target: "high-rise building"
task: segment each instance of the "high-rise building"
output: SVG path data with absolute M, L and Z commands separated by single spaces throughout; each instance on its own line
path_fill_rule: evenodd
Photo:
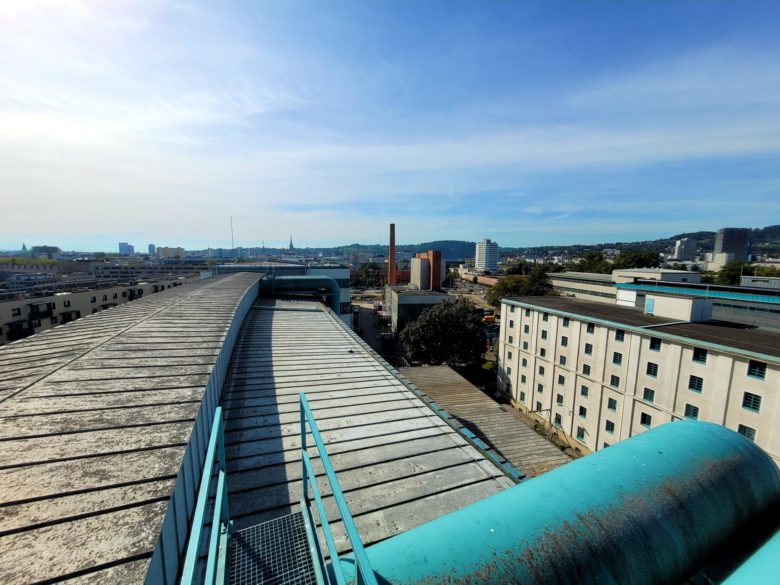
M 155 244 L 149 244 L 148 247 L 148 251 L 149 255 L 155 255 L 156 253 L 156 248 Z
M 683 238 L 676 241 L 674 256 L 677 260 L 684 261 L 691 261 L 695 260 L 697 249 L 697 244 L 695 240 L 688 238 Z
M 118 246 L 118 250 L 119 254 L 124 255 L 134 254 L 134 246 L 126 242 L 119 242 Z
M 478 271 L 489 271 L 493 273 L 497 271 L 498 249 L 497 243 L 493 242 L 489 239 L 484 239 L 484 240 L 476 244 L 475 263 L 475 269 Z
M 730 261 L 747 261 L 748 257 L 750 229 L 746 228 L 722 228 L 717 231 L 713 256 L 714 260 L 721 254 L 729 254 Z

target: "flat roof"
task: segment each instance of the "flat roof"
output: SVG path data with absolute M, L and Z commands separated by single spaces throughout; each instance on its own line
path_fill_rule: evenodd
M 143 582 L 164 518 L 173 487 L 208 380 L 239 302 L 258 274 L 235 274 L 173 288 L 75 321 L 0 348 L 0 582 L 7 584 L 57 581 L 80 575 L 91 582 Z
M 546 274 L 550 278 L 575 278 L 583 280 L 591 280 L 595 282 L 602 282 L 610 284 L 613 284 L 611 274 L 592 273 L 571 271 L 567 271 L 563 272 L 551 272 Z
M 637 330 L 645 334 L 672 339 L 694 345 L 746 355 L 751 358 L 768 359 L 774 362 L 780 361 L 780 333 L 748 326 L 720 321 L 712 321 L 704 323 L 682 323 L 678 320 L 669 319 L 646 314 L 640 309 L 566 297 L 551 297 L 518 297 L 503 300 L 542 309 L 546 309 L 580 319 L 599 321 L 611 326 Z
M 448 297 L 452 296 L 447 293 L 443 292 L 427 290 L 409 289 L 403 289 L 399 290 L 394 288 L 391 290 L 396 293 L 400 296 L 427 296 L 444 297 Z

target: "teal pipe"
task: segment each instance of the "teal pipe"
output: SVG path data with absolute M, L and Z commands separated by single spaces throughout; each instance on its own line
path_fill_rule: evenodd
M 456 583 L 485 583 L 639 585 L 682 582 L 697 571 L 716 548 L 766 514 L 774 513 L 780 501 L 780 473 L 771 459 L 751 441 L 719 425 L 695 421 L 681 421 L 662 426 L 575 461 L 416 528 L 366 548 L 367 555 L 380 583 L 407 584 Z M 342 561 L 347 577 L 353 577 L 351 558 Z
M 325 295 L 329 306 L 336 314 L 340 314 L 340 296 L 341 290 L 338 284 L 333 278 L 317 275 L 292 275 L 290 276 L 267 276 L 261 280 L 261 293 L 273 296 L 282 293 L 293 293 L 319 295 Z
M 779 531 L 752 555 L 730 576 L 724 581 L 722 585 L 750 585 L 776 583 L 780 578 L 780 531 Z

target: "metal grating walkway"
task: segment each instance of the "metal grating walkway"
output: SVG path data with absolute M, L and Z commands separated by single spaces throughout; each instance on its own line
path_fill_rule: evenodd
M 316 584 L 316 579 L 308 544 L 306 529 L 302 513 L 297 512 L 264 523 L 249 527 L 234 534 L 231 541 L 231 554 L 230 581 L 231 585 L 275 585 L 288 584 L 303 585 Z

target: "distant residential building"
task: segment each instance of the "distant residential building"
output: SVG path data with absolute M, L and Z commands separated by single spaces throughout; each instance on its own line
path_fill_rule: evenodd
M 156 255 L 156 248 L 155 244 L 149 244 L 148 247 L 148 253 L 151 257 L 152 256 Z
M 41 259 L 41 258 L 52 259 L 57 255 L 61 254 L 61 248 L 54 246 L 43 245 L 45 246 L 33 246 L 30 251 L 30 255 L 34 258 Z
M 714 422 L 735 430 L 767 451 L 780 464 L 780 447 L 775 434 L 780 407 L 774 397 L 780 381 L 780 333 L 731 326 L 717 322 L 706 322 L 713 300 L 704 298 L 647 297 L 647 303 L 653 302 L 653 315 L 638 309 L 615 306 L 606 313 L 602 304 L 561 297 L 529 297 L 502 300 L 498 385 L 517 407 L 539 420 L 583 452 L 596 451 L 661 424 L 686 418 Z
M 135 250 L 134 251 L 134 246 L 126 242 L 119 242 L 118 246 L 118 250 L 120 255 L 129 255 L 134 254 Z
M 184 248 L 180 247 L 164 247 L 160 246 L 162 247 L 157 247 L 156 252 L 157 256 L 164 259 L 177 258 L 184 258 L 185 254 Z
M 731 261 L 747 261 L 749 249 L 749 238 L 751 230 L 747 228 L 722 228 L 717 231 L 713 255 L 713 261 L 717 263 L 719 254 L 727 254 L 732 256 Z
M 445 278 L 446 274 L 446 261 L 443 259 L 440 251 L 431 250 L 426 252 L 416 254 L 416 257 L 411 259 L 410 272 L 411 270 L 410 281 L 412 288 L 420 290 L 436 290 L 440 289 Z
M 691 261 L 695 260 L 697 251 L 697 244 L 695 240 L 688 238 L 683 238 L 676 241 L 674 255 L 675 258 L 680 261 Z
M 193 276 L 191 279 L 179 278 L 129 285 L 119 285 L 74 292 L 59 293 L 51 295 L 0 302 L 0 345 L 12 342 L 115 306 L 124 303 L 138 299 L 144 296 L 179 286 L 200 279 Z
M 476 244 L 475 259 L 475 269 L 478 271 L 490 271 L 494 273 L 497 271 L 498 251 L 498 247 L 497 243 L 493 242 L 489 239 L 485 239 Z

